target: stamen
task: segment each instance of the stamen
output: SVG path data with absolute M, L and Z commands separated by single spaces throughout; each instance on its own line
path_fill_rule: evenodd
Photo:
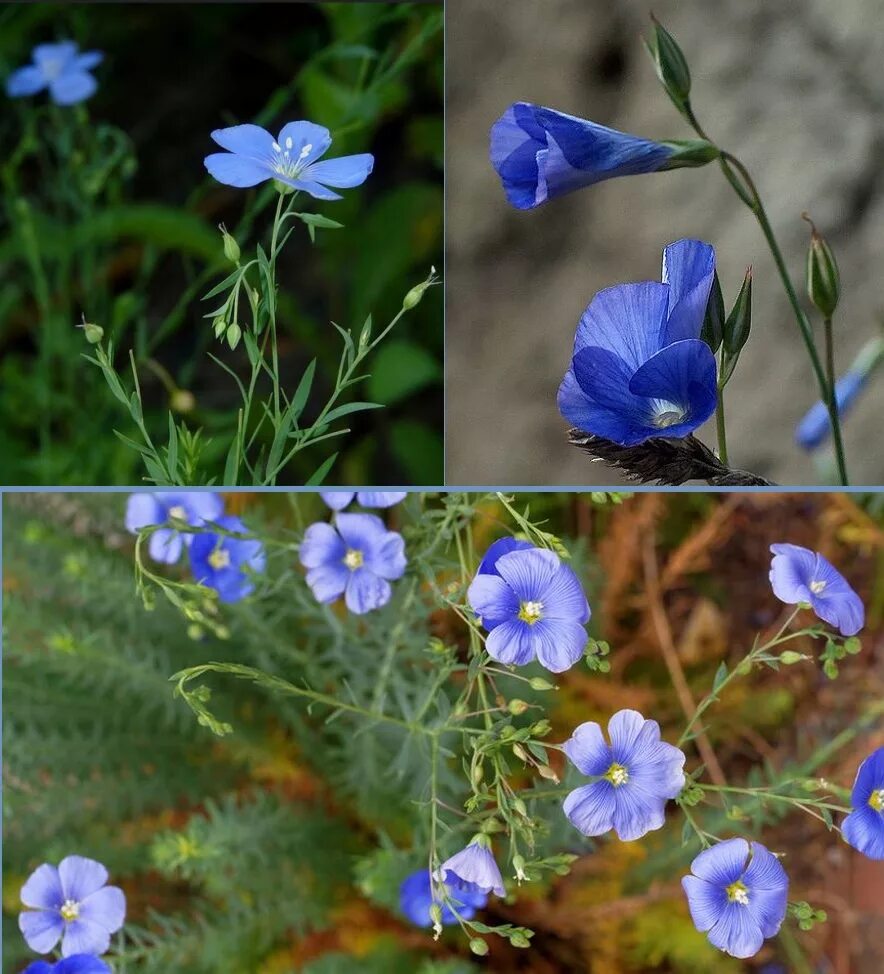
M 291 150 L 293 146 L 293 141 L 291 137 L 287 137 L 285 144 L 287 149 Z
M 230 554 L 225 548 L 215 548 L 209 555 L 207 560 L 212 568 L 217 571 L 230 566 Z
M 352 571 L 354 571 L 362 566 L 364 561 L 363 553 L 357 549 L 348 549 L 345 554 L 343 561 L 346 567 Z
M 621 786 L 629 781 L 629 774 L 626 767 L 618 763 L 613 762 L 603 777 L 607 780 L 616 788 Z
M 168 514 L 169 518 L 172 518 L 180 520 L 187 520 L 187 515 L 183 506 L 179 505 L 175 505 L 169 508 Z
M 302 149 L 300 154 L 300 158 L 302 159 L 309 155 L 313 148 L 312 144 L 307 143 Z
M 532 625 L 542 618 L 543 603 L 538 601 L 526 601 L 521 603 L 518 616 L 520 620 Z
M 282 151 L 280 145 L 275 141 L 273 141 L 272 146 L 274 150 L 274 151 L 278 153 Z
M 79 904 L 73 900 L 67 899 L 60 909 L 60 913 L 64 922 L 71 922 L 77 919 L 79 915 Z
M 819 594 L 826 588 L 827 584 L 826 581 L 812 581 L 809 586 L 810 590 L 815 594 Z
M 749 900 L 747 887 L 739 880 L 724 888 L 730 902 L 735 902 L 741 905 L 747 905 Z
M 869 798 L 868 803 L 871 808 L 878 812 L 884 812 L 884 788 L 873 791 Z
M 654 426 L 663 429 L 679 424 L 686 418 L 687 412 L 677 404 L 667 400 L 652 400 L 652 422 Z

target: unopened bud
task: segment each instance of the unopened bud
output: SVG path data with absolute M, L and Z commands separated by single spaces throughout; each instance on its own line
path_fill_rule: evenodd
M 487 943 L 479 937 L 470 940 L 469 945 L 471 952 L 479 956 L 484 956 L 488 954 L 489 950 Z
M 529 758 L 527 751 L 519 744 L 517 743 L 512 746 L 512 750 L 515 756 L 524 762 L 528 762 Z
M 478 787 L 481 783 L 484 777 L 484 763 L 478 762 L 471 768 L 471 780 L 474 787 Z
M 811 238 L 807 259 L 807 292 L 811 302 L 826 318 L 830 318 L 836 309 L 840 296 L 840 275 L 837 263 L 833 252 L 808 215 L 804 212 L 803 217 L 811 226 Z
M 716 354 L 720 347 L 723 339 L 725 315 L 723 296 L 717 272 L 715 270 L 700 337 L 708 344 L 712 352 Z
M 242 333 L 239 325 L 234 322 L 228 326 L 226 333 L 226 338 L 231 350 L 235 350 L 241 338 Z
M 229 233 L 223 223 L 218 226 L 222 235 L 224 256 L 232 263 L 238 264 L 240 257 L 240 248 L 237 242 Z
M 182 389 L 175 389 L 170 398 L 170 406 L 173 411 L 184 414 L 191 412 L 196 407 L 196 399 L 192 392 Z
M 784 665 L 793 665 L 810 658 L 806 655 L 792 650 L 786 650 L 780 654 L 779 661 Z
M 533 737 L 545 737 L 551 730 L 551 725 L 549 721 L 545 719 L 535 722 L 530 728 L 530 732 Z
M 653 28 L 651 40 L 646 44 L 653 59 L 658 77 L 667 93 L 680 110 L 688 103 L 691 86 L 691 80 L 689 68 L 683 53 L 672 36 L 651 13 Z
M 552 768 L 546 765 L 538 765 L 537 770 L 540 776 L 545 779 L 557 783 L 559 782 L 559 778 Z
M 711 142 L 701 139 L 692 140 L 667 140 L 660 143 L 674 150 L 662 166 L 660 170 L 667 170 L 679 168 L 693 168 L 705 165 L 719 158 L 720 150 Z
M 529 708 L 529 704 L 521 699 L 514 699 L 508 702 L 507 708 L 511 715 L 517 716 L 526 712 Z
M 556 687 L 543 678 L 535 677 L 530 680 L 530 685 L 532 689 L 539 691 L 554 690 Z
M 94 323 L 87 322 L 84 317 L 81 325 L 77 326 L 83 330 L 87 342 L 91 344 L 98 344 L 103 338 L 104 332 L 102 327 Z
M 530 947 L 530 941 L 520 932 L 517 931 L 510 934 L 509 937 L 510 944 L 515 947 L 522 948 L 526 948 Z
M 215 337 L 219 339 L 223 336 L 227 328 L 227 322 L 224 317 L 219 315 L 213 319 L 213 329 Z
M 732 358 L 736 358 L 748 339 L 751 327 L 752 269 L 751 265 L 747 270 L 737 299 L 725 323 L 723 341 L 726 352 Z
M 419 304 L 425 292 L 435 281 L 435 268 L 431 266 L 431 273 L 427 279 L 414 287 L 405 295 L 402 306 L 404 310 L 411 310 Z

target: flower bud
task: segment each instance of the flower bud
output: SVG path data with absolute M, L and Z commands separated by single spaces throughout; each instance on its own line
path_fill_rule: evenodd
M 220 339 L 226 330 L 227 328 L 227 321 L 221 314 L 213 319 L 213 330 L 216 338 Z
M 521 744 L 515 743 L 517 744 L 512 745 L 512 750 L 514 755 L 521 760 L 528 763 L 529 757 L 527 751 L 523 748 Z
M 559 778 L 552 768 L 546 765 L 538 765 L 537 770 L 540 776 L 557 784 L 559 783 Z
M 515 947 L 522 948 L 526 948 L 530 947 L 530 942 L 524 934 L 518 931 L 509 934 L 509 938 L 510 944 Z
M 508 702 L 507 708 L 510 714 L 517 716 L 526 712 L 529 708 L 529 704 L 521 699 L 514 699 Z
M 172 411 L 184 414 L 191 412 L 196 407 L 196 400 L 194 394 L 188 390 L 180 389 L 175 389 L 170 398 L 170 406 Z
M 819 233 L 812 220 L 805 212 L 802 217 L 811 225 L 811 238 L 807 259 L 807 292 L 811 302 L 827 318 L 831 318 L 837 306 L 840 295 L 840 274 L 834 254 L 826 241 Z
M 480 938 L 476 937 L 469 941 L 469 946 L 472 953 L 480 956 L 484 956 L 488 954 L 489 950 L 487 943 Z
M 709 141 L 701 139 L 691 140 L 667 140 L 660 143 L 671 148 L 673 152 L 661 168 L 661 171 L 689 167 L 700 167 L 718 159 L 721 151 Z
M 240 341 L 242 332 L 240 326 L 234 322 L 227 327 L 226 338 L 231 350 L 235 350 Z
M 530 687 L 537 691 L 556 690 L 556 686 L 544 679 L 539 677 L 535 677 L 530 679 Z
M 748 339 L 751 326 L 752 269 L 751 265 L 747 270 L 737 299 L 724 325 L 723 343 L 726 351 L 731 358 L 736 358 Z
M 405 295 L 402 306 L 403 310 L 411 310 L 419 304 L 425 292 L 431 285 L 435 283 L 435 267 L 431 267 L 431 272 L 427 279 L 414 287 Z
M 715 271 L 712 286 L 707 304 L 700 338 L 708 344 L 713 354 L 717 352 L 721 345 L 723 338 L 725 315 L 723 296 L 717 271 Z
M 681 111 L 687 103 L 690 95 L 691 83 L 690 71 L 683 53 L 674 38 L 651 13 L 653 28 L 651 39 L 646 45 L 654 61 L 657 74 L 666 92 Z
M 780 654 L 779 661 L 784 665 L 793 665 L 810 658 L 806 655 L 792 650 L 786 650 Z
M 543 719 L 533 724 L 530 728 L 530 732 L 533 737 L 545 737 L 551 730 L 551 725 L 549 721 L 545 719 Z
M 86 321 L 84 316 L 82 323 L 79 327 L 83 330 L 84 336 L 89 344 L 98 344 L 103 338 L 104 332 L 102 327 L 96 324 Z
M 229 233 L 223 223 L 219 225 L 219 229 L 222 235 L 224 256 L 233 264 L 238 264 L 240 257 L 240 248 L 237 242 Z

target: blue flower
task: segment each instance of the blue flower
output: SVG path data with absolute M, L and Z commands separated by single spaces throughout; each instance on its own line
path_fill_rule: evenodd
M 93 955 L 85 954 L 75 954 L 53 964 L 42 960 L 33 962 L 21 974 L 112 974 L 111 969 L 106 963 Z
M 851 797 L 852 812 L 846 817 L 842 825 L 842 833 L 845 841 L 870 859 L 884 860 L 884 747 L 880 747 L 864 760 L 858 770 Z
M 790 544 L 774 544 L 769 547 L 774 556 L 769 575 L 774 595 L 786 604 L 809 604 L 818 617 L 840 631 L 843 636 L 851 636 L 862 630 L 864 623 L 864 607 L 862 601 L 843 576 L 821 555 L 806 548 Z
M 421 869 L 407 877 L 400 886 L 400 907 L 402 912 L 410 921 L 418 926 L 428 927 L 433 923 L 429 910 L 434 902 L 430 874 L 427 869 Z M 467 884 L 461 884 L 455 889 L 448 887 L 449 894 L 460 917 L 464 919 L 471 919 L 475 914 L 477 909 L 483 908 L 487 901 L 487 893 Z M 458 923 L 457 918 L 447 904 L 439 904 L 441 908 L 441 924 L 452 925 Z
M 490 847 L 490 842 L 486 835 L 477 835 L 465 848 L 448 859 L 437 869 L 436 878 L 455 890 L 475 893 L 477 890 L 486 894 L 492 892 L 501 897 L 505 895 L 503 880 Z
M 11 98 L 32 95 L 48 88 L 52 101 L 59 105 L 71 105 L 89 98 L 97 88 L 97 83 L 89 72 L 103 60 L 103 53 L 96 51 L 81 53 L 77 44 L 68 40 L 59 43 L 37 45 L 32 52 L 32 64 L 14 71 L 6 81 L 6 92 Z
M 373 514 L 336 514 L 334 526 L 323 522 L 314 523 L 306 531 L 299 552 L 301 564 L 308 569 L 306 579 L 316 599 L 322 603 L 334 602 L 343 594 L 349 612 L 361 614 L 380 608 L 389 602 L 392 592 L 389 582 L 403 576 L 407 562 L 404 551 L 404 540 L 398 533 L 387 530 L 380 518 Z
M 777 858 L 760 843 L 734 837 L 699 853 L 691 865 L 692 874 L 682 879 L 692 919 L 698 930 L 708 934 L 709 941 L 724 952 L 741 959 L 749 958 L 759 952 L 764 940 L 777 935 L 786 914 L 789 881 L 785 871 Z
M 146 527 L 169 522 L 173 519 L 195 526 L 201 526 L 208 522 L 216 522 L 224 513 L 224 503 L 221 495 L 209 492 L 141 492 L 133 494 L 128 498 L 125 517 L 125 526 L 128 531 L 135 533 Z M 193 535 L 163 528 L 151 533 L 148 550 L 151 558 L 161 563 L 172 564 L 178 561 L 185 546 L 191 543 Z
M 517 102 L 509 107 L 491 128 L 491 161 L 501 180 L 509 202 L 518 209 L 531 209 L 549 200 L 577 189 L 617 176 L 655 172 L 666 166 L 675 152 L 674 147 L 635 137 L 574 116 L 525 102 Z
M 190 564 L 194 579 L 199 583 L 217 590 L 221 602 L 230 603 L 240 601 L 254 591 L 254 583 L 249 573 L 260 573 L 265 570 L 266 558 L 263 544 L 255 538 L 236 538 L 208 532 L 194 536 L 189 549 Z M 215 519 L 216 524 L 227 531 L 238 534 L 248 534 L 248 529 L 239 518 L 228 515 Z
M 796 427 L 795 438 L 797 444 L 808 450 L 813 450 L 822 444 L 831 433 L 830 419 L 827 405 L 819 400 L 805 415 Z M 837 409 L 840 416 L 844 416 L 855 402 L 866 383 L 868 376 L 856 371 L 848 371 L 836 381 L 835 388 Z
M 362 184 L 372 171 L 374 159 L 371 154 L 352 155 L 319 162 L 331 145 L 332 139 L 328 129 L 307 121 L 298 121 L 285 124 L 276 140 L 264 129 L 256 125 L 244 124 L 214 131 L 211 138 L 229 152 L 211 154 L 203 160 L 209 173 L 220 182 L 237 187 L 251 187 L 271 179 L 322 200 L 335 200 L 343 198 L 327 187 L 351 188 Z
M 566 797 L 563 807 L 566 816 L 579 831 L 588 836 L 599 836 L 614 828 L 621 841 L 632 841 L 664 825 L 666 801 L 678 796 L 684 787 L 684 752 L 661 740 L 659 725 L 633 710 L 622 710 L 612 716 L 608 724 L 609 745 L 605 740 L 599 724 L 590 721 L 580 724 L 562 747 L 568 758 L 581 773 L 599 780 L 577 788 Z
M 580 583 L 572 569 L 563 563 L 555 553 L 510 539 L 500 539 L 489 550 L 468 590 L 468 600 L 488 632 L 485 649 L 494 660 L 511 665 L 525 665 L 535 659 L 552 672 L 563 672 L 580 660 L 588 639 L 584 626 L 590 617 L 590 609 Z
M 62 957 L 86 954 L 102 954 L 109 948 L 111 935 L 121 928 L 125 919 L 126 903 L 124 893 L 117 887 L 107 886 L 108 872 L 100 862 L 78 856 L 67 856 L 57 867 L 47 864 L 40 865 L 26 881 L 21 891 L 21 900 L 29 910 L 19 914 L 19 927 L 29 947 L 37 953 L 50 953 L 60 940 Z
M 408 492 L 338 491 L 319 492 L 321 497 L 327 506 L 336 511 L 344 510 L 355 498 L 362 507 L 373 508 L 386 508 L 394 506 L 406 498 Z
M 576 332 L 572 361 L 558 391 L 558 410 L 572 425 L 584 431 L 628 447 L 655 437 L 685 437 L 709 418 L 716 409 L 716 363 L 709 346 L 699 338 L 714 272 L 715 256 L 712 246 L 695 240 L 681 240 L 666 247 L 663 258 L 662 283 L 649 282 L 622 284 L 599 291 L 585 311 Z

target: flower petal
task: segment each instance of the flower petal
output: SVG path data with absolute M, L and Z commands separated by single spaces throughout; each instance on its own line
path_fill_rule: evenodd
M 65 925 L 59 913 L 47 909 L 37 911 L 28 911 L 20 913 L 18 918 L 19 928 L 29 948 L 37 953 L 48 953 L 54 948 L 63 934 Z
M 817 616 L 839 630 L 843 636 L 853 636 L 863 628 L 865 620 L 864 607 L 862 601 L 846 580 L 822 555 L 818 555 L 818 561 L 814 581 L 825 583 L 825 588 L 819 593 L 811 592 L 811 604 Z
M 20 894 L 21 900 L 26 906 L 41 909 L 59 909 L 62 905 L 65 898 L 57 868 L 49 864 L 42 864 L 31 874 L 22 887 Z
M 517 619 L 510 619 L 499 624 L 487 635 L 485 646 L 487 651 L 492 658 L 507 665 L 525 665 L 533 660 L 536 654 L 536 645 L 531 626 Z
M 74 60 L 74 64 L 79 71 L 89 71 L 95 68 L 103 61 L 104 57 L 103 52 L 97 51 L 90 51 L 77 55 Z
M 574 354 L 587 347 L 603 348 L 624 361 L 630 375 L 662 347 L 669 302 L 669 286 L 656 282 L 617 284 L 598 292 L 582 314 L 575 337 Z
M 174 564 L 178 562 L 184 546 L 182 535 L 177 531 L 169 529 L 160 529 L 151 534 L 149 542 L 149 555 L 155 561 L 166 564 Z
M 307 572 L 306 581 L 317 601 L 326 604 L 336 601 L 346 590 L 350 575 L 349 569 L 341 563 L 327 563 L 311 569 Z
M 640 712 L 630 709 L 623 709 L 614 714 L 608 722 L 608 732 L 614 761 L 629 766 L 636 756 L 634 748 L 647 722 Z
M 786 604 L 796 604 L 800 602 L 810 602 L 809 583 L 812 579 L 817 562 L 817 555 L 805 548 L 790 544 L 771 544 L 770 549 L 774 556 L 772 560 L 769 576 L 774 595 Z
M 299 191 L 305 192 L 315 198 L 329 201 L 342 199 L 342 196 L 328 189 L 316 181 L 292 178 L 274 173 L 273 175 L 275 179 Z
M 269 170 L 270 161 L 274 158 L 274 141 L 272 135 L 262 127 L 252 124 L 243 124 L 212 131 L 211 138 L 219 145 L 233 154 L 264 163 Z
M 347 545 L 333 526 L 324 522 L 317 522 L 308 527 L 299 548 L 299 559 L 302 565 L 307 568 L 314 568 L 334 562 L 341 563 L 346 553 Z
M 355 614 L 362 614 L 380 608 L 389 602 L 392 592 L 389 582 L 375 574 L 367 568 L 363 567 L 351 572 L 347 584 L 345 594 L 345 600 L 348 610 Z
M 557 555 L 550 550 L 533 548 L 513 551 L 499 557 L 495 565 L 498 573 L 514 592 L 517 598 L 523 600 L 538 600 L 541 592 L 547 589 L 553 577 L 559 570 L 561 563 Z
M 813 450 L 822 444 L 832 433 L 827 405 L 819 400 L 808 411 L 796 427 L 795 441 L 806 450 Z M 836 380 L 835 388 L 836 400 L 839 416 L 846 416 L 866 385 L 869 375 L 859 371 L 849 370 Z
M 301 173 L 303 180 L 314 181 L 323 185 L 338 188 L 351 188 L 362 184 L 373 170 L 374 158 L 372 154 L 356 154 L 323 161 L 311 164 Z
M 366 554 L 372 551 L 385 540 L 387 529 L 382 520 L 377 515 L 360 513 L 340 513 L 335 516 L 335 524 L 347 548 L 358 550 Z
M 15 70 L 6 80 L 6 92 L 9 97 L 19 97 L 32 95 L 47 87 L 48 83 L 42 70 L 38 66 L 30 65 Z
M 85 954 L 76 954 L 63 959 L 50 970 L 47 974 L 112 974 L 110 967 L 97 957 Z
M 376 541 L 366 553 L 365 566 L 381 578 L 388 580 L 395 580 L 402 577 L 407 565 L 404 547 L 404 539 L 396 532 L 386 531 L 383 536 Z
M 859 765 L 852 790 L 851 801 L 853 807 L 858 808 L 867 805 L 873 791 L 884 788 L 884 747 L 879 747 Z
M 216 180 L 226 185 L 241 188 L 246 188 L 254 186 L 275 177 L 267 164 L 230 153 L 214 153 L 204 158 L 205 168 Z
M 571 823 L 583 834 L 590 837 L 601 835 L 611 830 L 615 808 L 614 788 L 606 780 L 579 787 L 569 793 L 563 803 L 564 813 Z
M 666 800 L 650 794 L 630 781 L 614 790 L 615 808 L 612 820 L 613 827 L 621 841 L 633 841 L 640 838 L 649 832 L 661 828 L 665 822 L 665 808 Z
M 437 871 L 453 889 L 458 889 L 465 884 L 486 892 L 493 892 L 499 896 L 503 896 L 505 891 L 501 874 L 491 850 L 476 842 L 472 842 L 467 847 L 445 861 Z
M 728 902 L 718 922 L 708 933 L 710 943 L 732 956 L 743 959 L 754 956 L 761 948 L 764 938 L 755 918 L 745 905 Z
M 550 618 L 543 618 L 531 626 L 536 656 L 539 662 L 551 672 L 560 673 L 570 669 L 582 658 L 589 637 L 582 624 L 573 620 Z
M 91 894 L 81 901 L 79 916 L 82 920 L 102 926 L 110 933 L 114 933 L 122 927 L 126 916 L 126 898 L 121 889 L 111 886 L 106 886 Z
M 522 550 L 534 547 L 530 542 L 509 536 L 498 539 L 488 548 L 477 570 L 477 574 L 496 574 L 496 562 L 502 555 L 515 550 Z
M 483 626 L 490 630 L 504 622 L 515 618 L 519 610 L 519 601 L 512 589 L 499 575 L 477 575 L 470 584 L 467 594 L 467 600 L 477 615 L 481 617 Z
M 682 878 L 682 885 L 688 901 L 689 910 L 694 924 L 698 931 L 707 932 L 717 923 L 728 902 L 724 888 L 705 881 L 691 875 Z
M 356 491 L 328 491 L 324 492 L 320 492 L 320 496 L 325 504 L 333 510 L 338 511 L 342 510 L 348 506 L 356 495 Z
M 34 63 L 43 69 L 57 69 L 73 61 L 78 53 L 78 45 L 71 41 L 60 41 L 62 42 L 36 45 L 32 53 Z
M 741 838 L 733 838 L 719 843 L 703 851 L 696 856 L 691 865 L 691 871 L 697 877 L 723 889 L 742 877 L 748 863 L 750 850 L 748 841 Z
M 646 402 L 628 394 L 628 382 L 631 375 L 624 363 L 612 353 L 599 349 L 585 348 L 576 355 L 558 390 L 557 405 L 560 413 L 571 425 L 586 432 L 626 445 L 638 443 L 657 434 L 648 425 L 648 411 Z M 575 373 L 575 367 L 580 370 L 581 379 L 587 384 L 587 391 L 583 388 Z M 608 391 L 611 386 L 620 392 L 619 397 L 610 396 Z M 591 375 L 595 370 L 599 380 L 597 384 Z M 597 390 L 603 398 L 601 402 L 594 394 Z
M 97 88 L 97 82 L 93 76 L 86 72 L 74 69 L 63 73 L 51 81 L 49 87 L 52 100 L 59 105 L 70 105 L 78 103 L 90 97 Z
M 77 919 L 65 925 L 61 948 L 62 956 L 66 957 L 77 954 L 90 954 L 101 955 L 109 949 L 111 936 L 110 932 L 100 924 L 82 919 Z
M 308 121 L 295 121 L 285 125 L 279 133 L 278 142 L 283 149 L 289 151 L 291 160 L 299 160 L 302 165 L 309 165 L 321 157 L 328 149 L 332 142 L 330 131 L 324 127 Z M 303 156 L 301 154 L 309 144 L 310 148 Z M 291 147 L 287 142 L 291 138 Z
M 667 246 L 663 253 L 662 281 L 670 286 L 668 319 L 665 332 L 666 344 L 686 339 L 699 339 L 715 271 L 715 252 L 712 246 L 699 240 L 683 239 Z
M 403 501 L 408 496 L 407 492 L 390 492 L 368 491 L 359 491 L 356 496 L 359 504 L 364 507 L 375 508 L 389 508 Z
M 539 600 L 543 603 L 543 618 L 586 623 L 590 617 L 590 609 L 582 586 L 572 567 L 561 562 L 556 571 L 549 579 L 546 585 L 538 593 Z
M 144 527 L 160 523 L 166 520 L 165 512 L 154 494 L 149 492 L 138 492 L 130 495 L 127 501 L 124 524 L 128 532 L 135 533 Z
M 66 899 L 71 899 L 77 902 L 82 902 L 91 894 L 102 888 L 108 882 L 108 872 L 103 864 L 95 860 L 79 856 L 73 855 L 67 857 L 60 862 L 58 869 L 62 890 Z
M 857 806 L 844 820 L 842 824 L 842 834 L 845 841 L 851 846 L 867 857 L 874 860 L 884 860 L 884 813 L 876 811 L 867 803 Z
M 568 740 L 563 745 L 563 749 L 569 759 L 579 771 L 588 776 L 602 775 L 607 771 L 613 761 L 611 750 L 602 733 L 600 725 L 595 722 L 584 722 L 577 726 Z

